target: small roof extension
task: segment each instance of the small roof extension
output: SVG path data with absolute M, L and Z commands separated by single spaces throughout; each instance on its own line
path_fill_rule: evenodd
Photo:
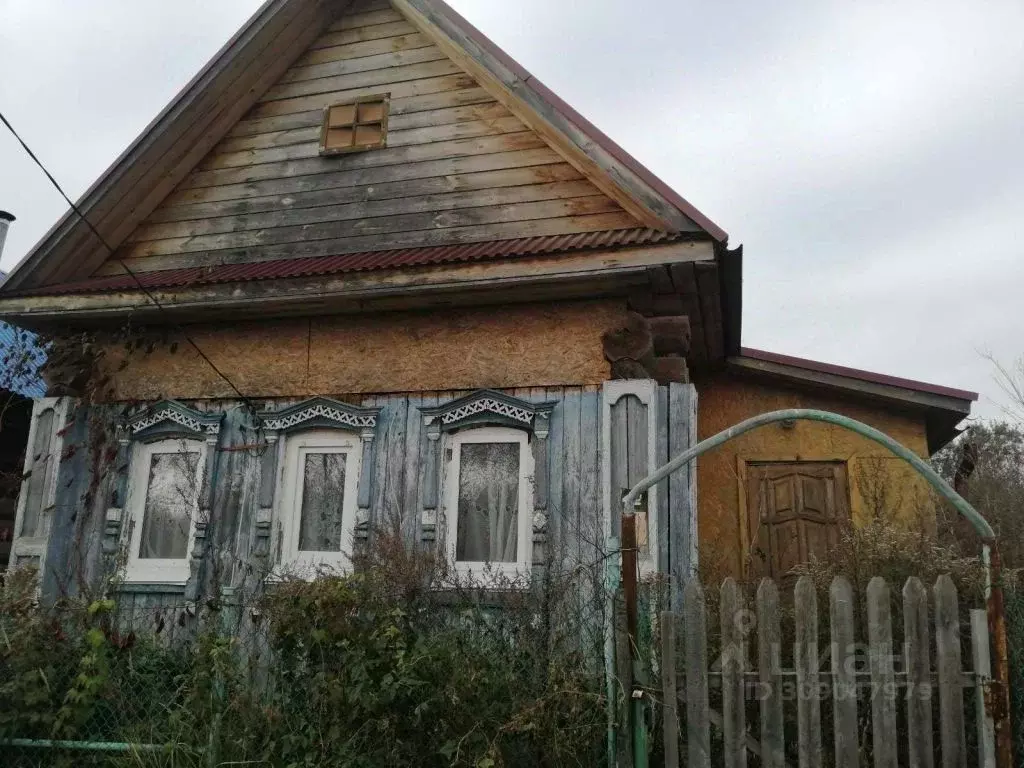
M 906 411 L 924 412 L 929 452 L 934 453 L 960 434 L 956 426 L 970 414 L 971 403 L 978 400 L 978 393 L 841 366 L 750 348 L 742 347 L 739 355 L 728 358 L 727 367 L 735 373 L 773 380 L 803 389 L 818 391 L 842 392 L 867 401 L 888 405 Z

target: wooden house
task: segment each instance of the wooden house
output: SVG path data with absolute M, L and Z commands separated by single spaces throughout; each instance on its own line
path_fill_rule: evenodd
M 120 590 L 174 603 L 284 569 L 349 568 L 351 547 L 388 524 L 412 545 L 437 548 L 459 570 L 519 577 L 558 564 L 600 563 L 614 547 L 621 491 L 703 436 L 762 409 L 811 403 L 857 415 L 925 453 L 950 438 L 974 396 L 744 351 L 740 346 L 742 257 L 719 228 L 438 0 L 269 0 L 86 193 L 75 212 L 61 219 L 0 287 L 0 318 L 63 338 L 61 360 L 50 366 L 52 397 L 37 400 L 11 563 L 41 565 L 45 593 L 70 592 L 103 579 L 119 558 L 125 573 Z M 641 569 L 683 579 L 696 567 L 700 528 L 734 568 L 777 569 L 828 544 L 831 531 L 860 503 L 852 479 L 858 457 L 874 455 L 862 442 L 800 425 L 765 432 L 654 487 L 640 529 Z

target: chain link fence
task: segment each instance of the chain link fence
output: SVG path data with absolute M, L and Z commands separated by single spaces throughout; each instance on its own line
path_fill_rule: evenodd
M 4 766 L 158 765 L 157 756 L 197 746 L 195 735 L 186 732 L 179 713 L 188 703 L 202 657 L 195 642 L 167 644 L 158 636 L 139 635 L 119 628 L 117 606 L 99 602 L 84 606 L 65 606 L 55 611 L 29 609 L 0 619 L 0 641 L 5 649 L 0 666 L 0 761 Z M 154 610 L 150 620 L 158 619 Z
M 241 599 L 230 589 L 197 605 L 166 597 L 112 593 L 116 599 L 66 601 L 53 609 L 36 606 L 30 585 L 6 584 L 0 607 L 0 766 L 205 766 L 244 764 L 279 766 L 590 766 L 603 764 L 607 724 L 603 652 L 603 563 L 534 584 L 533 589 L 504 590 L 452 583 L 441 589 L 413 565 L 378 564 L 353 576 L 277 583 L 258 598 Z
M 67 601 L 50 610 L 35 605 L 33 586 L 10 579 L 0 592 L 0 766 L 209 766 L 235 764 L 279 766 L 594 766 L 604 764 L 608 721 L 603 657 L 605 596 L 597 565 L 554 577 L 526 591 L 492 590 L 457 583 L 437 590 L 416 566 L 388 562 L 352 577 L 278 583 L 259 599 L 238 599 L 229 589 L 200 604 L 122 593 L 117 600 Z M 1024 756 L 1024 590 L 1008 588 L 1006 596 L 1016 757 Z M 658 647 L 651 618 L 664 601 L 664 584 L 646 584 L 641 594 L 640 642 L 644 648 Z

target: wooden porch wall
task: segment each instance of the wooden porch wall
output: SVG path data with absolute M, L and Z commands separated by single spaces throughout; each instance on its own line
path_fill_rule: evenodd
M 544 551 L 564 566 L 590 566 L 597 579 L 604 573 L 605 537 L 602 531 L 601 475 L 601 390 L 600 386 L 508 389 L 506 393 L 535 403 L 555 401 L 548 440 L 548 529 Z M 97 441 L 96 424 L 117 414 L 114 407 L 96 406 L 91 412 L 80 407 L 66 435 L 70 447 L 59 466 L 57 508 L 48 552 L 44 591 L 49 598 L 88 589 L 98 593 L 107 577 L 102 554 L 106 509 L 124 503 L 117 497 L 122 469 L 113 461 L 96 464 L 89 446 Z M 249 418 L 237 400 L 190 402 L 194 408 L 225 413 L 212 478 L 215 489 L 206 540 L 207 546 L 199 573 L 199 596 L 213 597 L 226 585 L 246 592 L 257 587 L 264 570 L 255 555 L 257 539 L 265 530 L 256 525 L 260 501 L 260 460 Z M 382 407 L 374 449 L 370 512 L 372 524 L 397 522 L 406 540 L 418 546 L 434 546 L 421 528 L 423 462 L 428 446 L 420 409 L 438 405 L 471 393 L 467 390 L 362 397 L 360 405 Z M 692 475 L 685 469 L 660 485 L 658 542 L 676 579 L 689 575 L 695 563 L 695 510 Z M 170 635 L 191 631 L 182 588 L 129 584 L 117 594 L 123 624 L 137 632 L 160 627 Z M 695 437 L 695 392 L 690 384 L 659 387 L 658 464 L 689 446 Z M 627 417 L 627 433 L 636 436 L 639 421 L 646 430 L 646 413 L 635 412 Z M 272 400 L 277 409 L 301 402 L 300 398 Z M 612 455 L 631 455 L 613 442 Z
M 145 271 L 197 265 L 246 262 L 373 250 L 637 227 L 639 222 L 587 180 L 386 2 L 360 0 L 324 33 L 131 236 L 116 254 L 134 269 Z M 380 93 L 391 93 L 387 148 L 336 157 L 319 157 L 319 138 L 324 106 Z M 110 260 L 96 274 L 117 274 L 123 269 Z

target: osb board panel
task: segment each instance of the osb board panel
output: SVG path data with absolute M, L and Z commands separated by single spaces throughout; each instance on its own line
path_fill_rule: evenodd
M 233 323 L 229 326 L 189 326 L 188 334 L 207 357 L 248 397 L 296 394 L 300 395 L 309 393 L 307 383 L 309 324 L 307 320 L 285 319 L 266 323 Z M 120 345 L 108 350 L 105 359 L 111 368 L 115 400 L 192 399 L 238 396 L 231 388 L 181 335 L 174 335 L 165 342 L 157 343 L 151 352 L 135 351 L 128 356 Z M 126 361 L 126 367 L 119 371 L 122 361 Z
M 601 333 L 624 319 L 625 303 L 615 300 L 590 301 L 354 316 L 338 316 L 189 328 L 189 333 L 206 355 L 248 397 L 296 396 L 428 391 L 435 390 L 598 384 L 608 378 L 609 367 L 602 353 Z M 126 368 L 113 374 L 116 399 L 125 400 L 167 398 L 189 399 L 232 396 L 233 392 L 182 338 L 172 354 L 170 345 L 160 344 L 149 354 L 133 353 Z M 125 352 L 119 348 L 109 350 L 109 363 L 116 370 Z
M 432 244 L 530 236 L 539 227 L 554 235 L 637 226 L 637 221 L 575 169 L 394 10 L 385 12 L 399 21 L 380 23 L 378 12 L 360 12 L 365 3 L 355 3 L 300 58 L 136 230 L 98 274 L 122 273 L 118 258 L 141 270 L 295 257 L 299 253 L 310 256 L 395 247 L 429 237 Z M 321 158 L 319 148 L 323 109 L 328 106 L 386 93 L 391 97 L 386 147 Z
M 739 460 L 795 461 L 842 460 L 847 462 L 850 493 L 850 507 L 854 522 L 862 522 L 878 510 L 910 525 L 931 525 L 934 521 L 926 516 L 927 485 L 914 471 L 879 445 L 848 430 L 822 423 L 798 422 L 791 428 L 774 425 L 750 432 L 699 458 L 697 476 L 698 515 L 702 569 L 718 575 L 741 574 L 746 555 L 742 546 Z M 868 424 L 890 435 L 922 456 L 928 456 L 924 419 L 840 398 L 811 394 L 721 374 L 696 381 L 699 399 L 698 435 L 701 440 L 754 415 L 786 408 L 816 408 L 841 413 Z

